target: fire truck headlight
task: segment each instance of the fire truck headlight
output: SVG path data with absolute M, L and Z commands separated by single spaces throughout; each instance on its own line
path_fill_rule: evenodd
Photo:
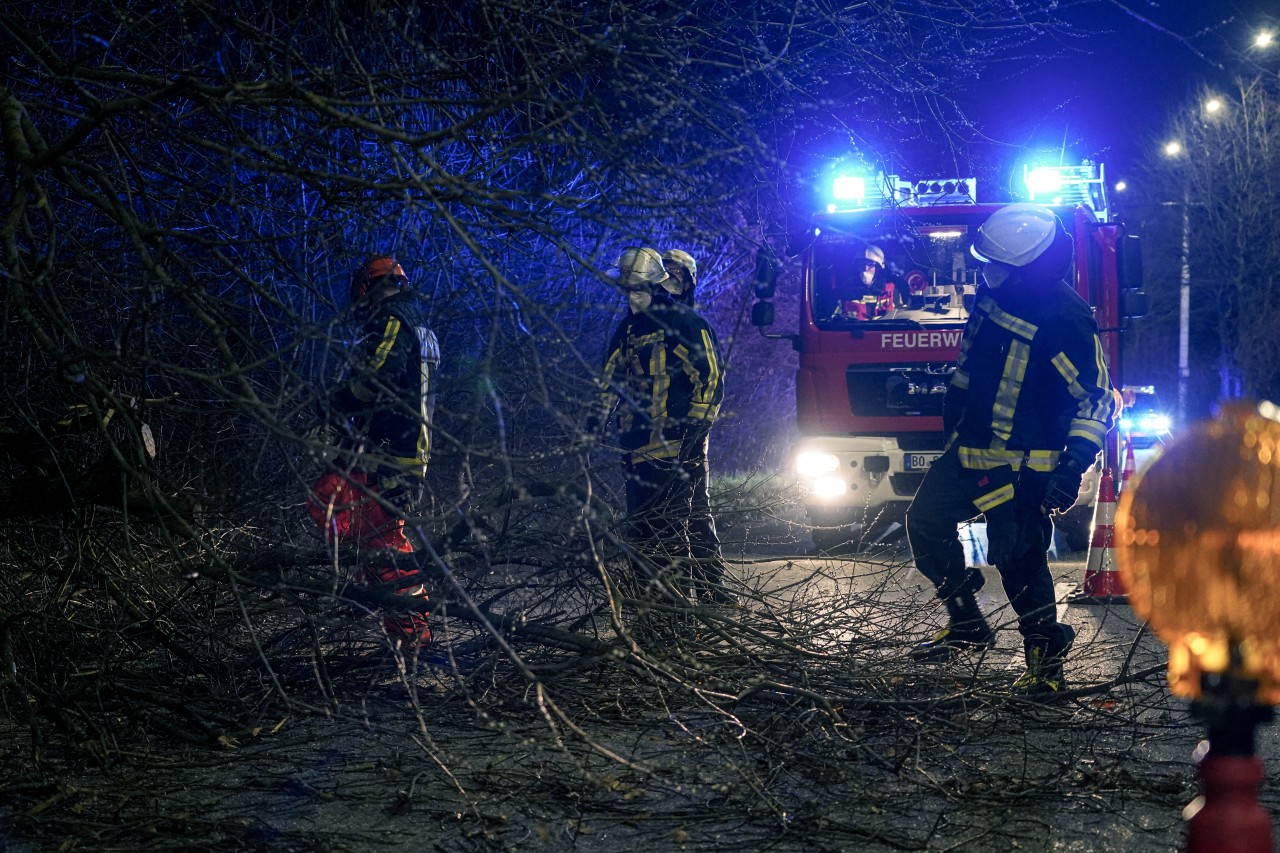
M 839 467 L 839 459 L 833 454 L 815 451 L 806 451 L 798 454 L 796 458 L 796 470 L 799 476 L 809 479 L 816 479 L 832 473 Z
M 1127 432 L 1131 430 L 1133 425 L 1132 419 L 1128 417 L 1122 417 L 1119 422 L 1120 429 Z
M 847 486 L 842 478 L 835 476 L 825 476 L 817 479 L 812 483 L 811 488 L 813 494 L 818 497 L 827 498 L 835 498 L 845 494 L 847 491 Z
M 1171 420 L 1169 416 L 1161 414 L 1156 414 L 1144 419 L 1144 427 L 1155 433 L 1165 433 L 1170 431 L 1171 425 Z

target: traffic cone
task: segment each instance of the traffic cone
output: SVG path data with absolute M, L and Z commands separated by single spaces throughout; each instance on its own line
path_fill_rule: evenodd
M 1135 457 L 1131 443 L 1126 443 L 1126 455 L 1121 480 L 1121 485 L 1120 492 L 1123 493 L 1127 491 L 1130 485 L 1131 478 L 1136 468 Z
M 1113 475 L 1109 469 L 1103 468 L 1099 480 L 1098 494 L 1093 519 L 1093 532 L 1082 590 L 1070 600 L 1074 603 L 1093 604 L 1127 604 L 1127 597 L 1116 566 L 1113 538 L 1116 500 Z

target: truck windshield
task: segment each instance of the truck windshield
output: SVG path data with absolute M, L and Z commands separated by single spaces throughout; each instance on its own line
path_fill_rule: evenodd
M 964 324 L 971 309 L 981 264 L 968 252 L 980 220 L 971 222 L 958 216 L 948 222 L 935 215 L 927 222 L 903 214 L 885 215 L 864 222 L 824 223 L 814 243 L 808 284 L 814 322 L 822 329 L 839 329 L 862 324 L 898 325 L 897 320 L 913 327 Z

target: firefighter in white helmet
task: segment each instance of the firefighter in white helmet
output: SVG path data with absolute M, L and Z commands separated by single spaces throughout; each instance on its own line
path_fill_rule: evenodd
M 720 604 L 736 604 L 736 596 L 724 586 L 724 577 L 727 566 L 724 560 L 714 518 L 710 508 L 708 451 L 710 423 L 703 423 L 688 431 L 684 439 L 685 446 L 681 453 L 692 479 L 692 502 L 688 525 L 690 545 L 695 569 L 702 582 L 703 595 Z M 662 253 L 664 267 L 669 277 L 663 284 L 677 302 L 696 310 L 695 291 L 698 273 L 696 259 L 689 253 L 680 249 L 669 249 Z M 708 324 L 714 349 L 719 352 L 718 340 Z
M 688 524 L 693 500 L 693 482 L 703 460 L 692 458 L 694 449 L 705 448 L 705 435 L 718 414 L 722 396 L 720 356 L 713 331 L 691 308 L 677 302 L 664 285 L 670 278 L 656 249 L 629 247 L 616 259 L 616 283 L 627 295 L 630 312 L 614 332 L 606 350 L 598 408 L 589 422 L 615 423 L 626 475 L 626 496 L 631 539 L 646 560 L 640 566 L 665 593 L 683 595 L 691 585 L 697 594 L 709 594 L 690 565 Z
M 944 428 L 949 436 L 946 451 L 930 468 L 907 514 L 908 536 L 917 568 L 933 583 L 948 612 L 948 626 L 911 651 L 916 660 L 946 661 L 965 650 L 990 648 L 995 638 L 974 597 L 984 583 L 981 572 L 967 568 L 956 525 L 981 513 L 986 516 L 990 559 L 999 572 L 1008 598 L 1018 616 L 1028 670 L 1014 682 L 1014 692 L 1043 695 L 1064 690 L 1063 663 L 1076 632 L 1056 618 L 1054 587 L 1046 558 L 1052 532 L 1050 513 L 1067 509 L 1076 501 L 1082 475 L 1101 449 L 1113 415 L 1113 392 L 1091 308 L 1065 280 L 1072 265 L 1073 241 L 1052 209 L 1032 204 L 1012 204 L 997 210 L 979 229 L 970 251 L 985 264 L 974 310 L 964 331 L 958 365 L 944 401 Z
M 869 320 L 885 316 L 895 308 L 897 297 L 895 284 L 887 277 L 885 254 L 879 246 L 867 244 L 859 263 L 855 264 L 854 279 L 846 283 L 832 314 L 832 319 L 840 318 L 862 320 Z

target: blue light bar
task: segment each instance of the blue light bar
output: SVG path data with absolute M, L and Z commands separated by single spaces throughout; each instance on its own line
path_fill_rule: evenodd
M 1024 166 L 1024 181 L 1029 201 L 1050 205 L 1082 205 L 1095 211 L 1101 220 L 1108 220 L 1108 205 L 1102 165 L 1087 162 L 1074 166 Z
M 865 197 L 866 183 L 864 177 L 842 175 L 835 178 L 832 185 L 832 199 L 838 201 L 852 201 L 860 205 Z
M 1062 186 L 1062 176 L 1057 170 L 1043 167 L 1036 167 L 1026 173 L 1025 180 L 1027 187 L 1033 198 L 1039 195 L 1047 195 L 1059 192 Z

